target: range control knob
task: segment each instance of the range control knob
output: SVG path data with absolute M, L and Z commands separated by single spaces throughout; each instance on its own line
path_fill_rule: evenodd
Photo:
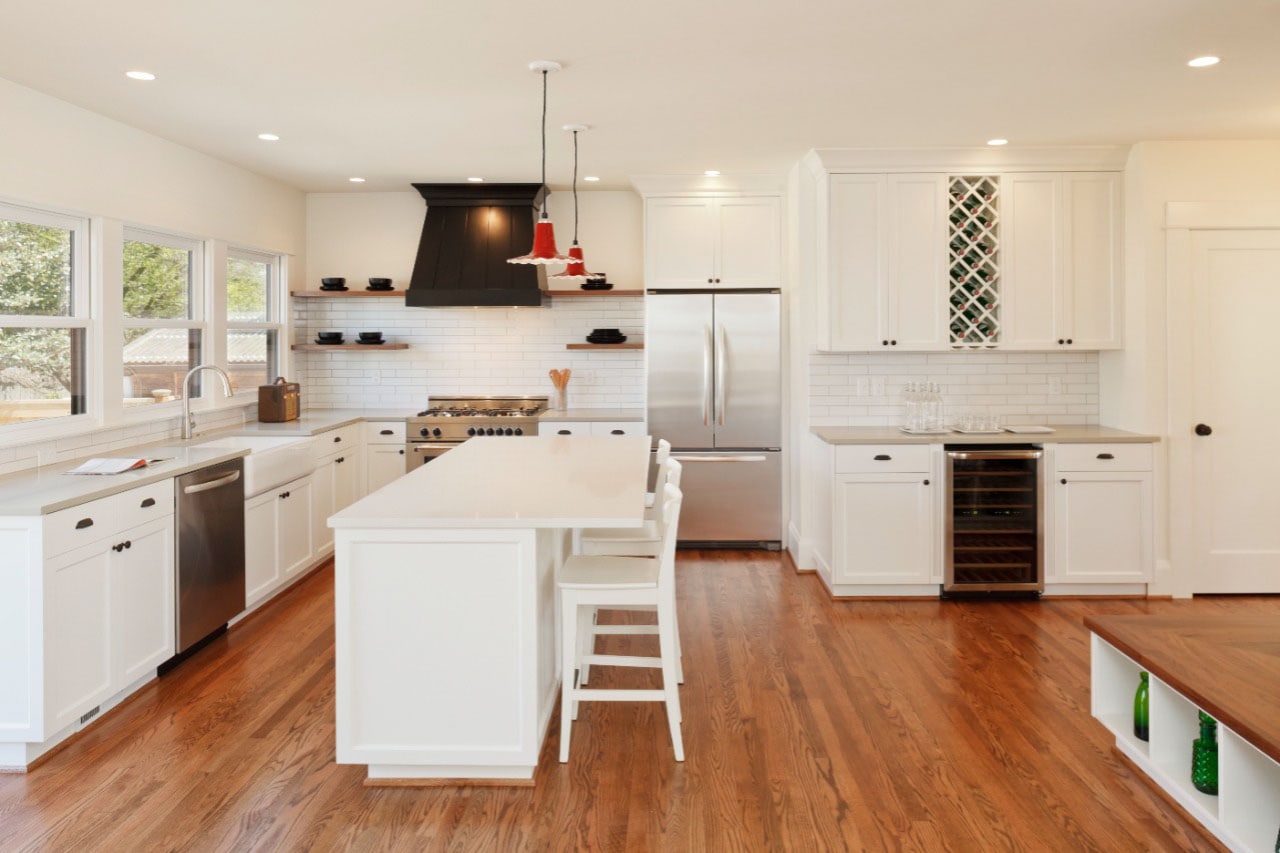
M 522 428 L 518 427 L 517 426 L 514 430 L 514 435 L 518 436 L 523 434 L 523 432 Z
M 495 434 L 495 430 L 491 427 L 486 429 L 486 435 L 487 435 L 491 436 Z
M 439 437 L 442 435 L 442 431 L 438 426 L 432 430 L 432 435 L 435 437 Z
M 424 428 L 420 429 L 420 435 L 424 437 L 428 436 L 429 434 L 429 429 L 424 427 Z
M 476 428 L 470 426 L 467 430 L 467 436 L 473 436 L 477 434 Z
M 512 428 L 506 428 L 505 431 L 505 435 L 510 436 L 514 434 L 514 432 Z

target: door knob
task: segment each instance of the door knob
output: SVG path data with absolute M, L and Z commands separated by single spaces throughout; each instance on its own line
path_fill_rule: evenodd
M 1212 434 L 1213 430 L 1209 425 L 1201 423 L 1196 425 L 1194 429 L 1196 435 L 1201 436 L 1208 436 Z

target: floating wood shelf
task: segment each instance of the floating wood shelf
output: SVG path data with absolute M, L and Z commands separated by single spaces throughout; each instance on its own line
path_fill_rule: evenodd
M 347 291 L 329 291 L 311 290 L 291 291 L 290 296 L 298 298 L 357 298 L 376 297 L 380 298 L 397 297 L 403 297 L 407 290 L 373 291 L 351 289 Z
M 642 350 L 645 345 L 641 342 L 635 343 L 605 344 L 578 343 L 566 345 L 566 349 L 571 350 Z
M 290 348 L 295 351 L 316 351 L 349 350 L 378 351 L 383 350 L 402 350 L 410 348 L 408 343 L 386 343 L 379 345 L 353 344 L 334 344 L 330 345 L 314 344 L 295 344 Z
M 644 290 L 628 289 L 613 289 L 609 290 L 544 290 L 543 293 L 554 297 L 606 297 L 610 296 L 639 297 L 644 295 Z

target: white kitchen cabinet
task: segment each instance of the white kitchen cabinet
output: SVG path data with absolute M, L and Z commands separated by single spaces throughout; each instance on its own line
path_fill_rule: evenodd
M 307 475 L 246 500 L 245 506 L 246 560 L 246 605 L 251 606 L 269 597 L 278 588 L 298 573 L 312 565 L 315 559 L 313 528 L 315 512 L 313 505 L 313 482 L 318 479 L 316 475 Z
M 550 421 L 539 424 L 539 435 L 617 436 L 646 435 L 646 426 L 644 421 Z
M 1001 348 L 1019 350 L 1056 349 L 1099 350 L 1121 347 L 1120 285 L 1121 279 L 1121 190 L 1119 173 L 1011 173 L 1001 178 L 1003 232 L 1001 289 L 1002 307 Z
M 934 448 L 928 445 L 848 445 L 835 448 L 832 514 L 833 548 L 832 583 L 892 586 L 936 583 L 941 576 L 937 536 L 940 508 Z
M 782 234 L 781 199 L 777 196 L 647 198 L 645 213 L 645 286 L 653 289 L 778 288 L 782 279 Z
M 278 491 L 277 510 L 278 514 L 277 529 L 278 533 L 277 550 L 279 565 L 286 580 L 311 565 L 313 558 L 313 534 L 310 526 L 313 518 L 312 493 L 312 475 L 292 481 L 284 486 L 282 493 Z
M 365 448 L 366 479 L 367 490 L 370 494 L 406 474 L 406 456 L 404 444 L 398 446 L 388 445 L 371 445 Z
M 819 190 L 819 287 L 826 309 L 818 313 L 818 349 L 826 351 L 940 351 L 949 348 L 947 321 L 947 282 L 946 177 L 940 174 L 841 174 L 829 176 Z
M 1153 565 L 1153 480 L 1150 445 L 1062 445 L 1055 454 L 1055 470 L 1050 485 L 1054 519 L 1050 531 L 1052 564 L 1046 568 L 1046 581 L 1062 584 L 1120 583 L 1146 583 L 1151 580 Z
M 113 671 L 111 651 L 111 552 L 109 542 L 102 541 L 53 558 L 45 565 L 45 577 L 48 584 L 45 613 L 48 629 L 47 659 L 45 663 L 45 731 L 52 734 L 77 721 L 80 716 L 110 696 L 113 691 Z
M 121 533 L 125 547 L 121 552 L 112 552 L 111 603 L 113 634 L 115 683 L 123 687 L 143 677 L 173 655 L 175 650 L 175 537 L 173 516 L 167 516 Z

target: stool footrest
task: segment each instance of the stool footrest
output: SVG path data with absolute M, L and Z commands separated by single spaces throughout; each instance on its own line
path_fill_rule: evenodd
M 661 657 L 613 655 L 588 654 L 582 656 L 581 662 L 593 666 L 647 667 L 652 668 L 661 668 L 662 662 Z
M 570 698 L 574 701 L 612 701 L 616 702 L 633 701 L 664 701 L 666 697 L 663 690 L 659 689 L 586 689 L 578 688 L 570 691 Z
M 591 627 L 592 632 L 597 635 L 656 635 L 659 629 L 658 625 L 602 625 L 596 624 Z

